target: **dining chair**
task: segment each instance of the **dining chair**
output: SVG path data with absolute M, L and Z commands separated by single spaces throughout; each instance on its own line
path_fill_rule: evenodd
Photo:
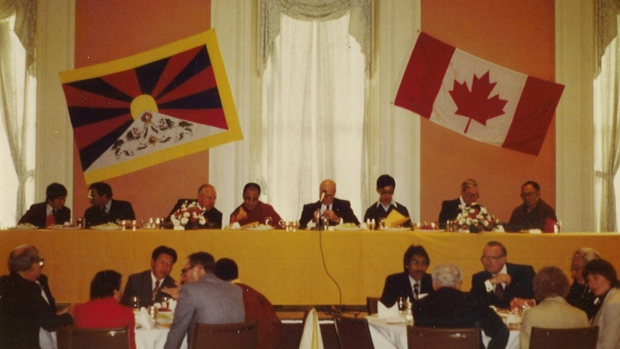
M 435 328 L 425 327 L 407 326 L 407 341 L 409 349 L 444 349 L 448 348 L 453 349 L 480 349 L 480 331 L 476 328 Z
M 64 326 L 57 329 L 57 339 L 58 349 L 82 349 L 86 348 L 91 349 L 130 349 L 130 340 L 129 333 L 126 327 L 115 328 L 93 329 L 76 328 L 72 326 Z
M 194 327 L 190 349 L 210 348 L 227 349 L 253 349 L 258 348 L 257 325 L 257 321 L 253 320 L 239 323 L 221 324 L 211 324 L 197 323 Z
M 380 298 L 378 297 L 366 297 L 366 305 L 368 314 L 370 315 L 378 313 L 378 303 L 380 300 Z
M 340 349 L 374 349 L 374 347 L 366 318 L 358 318 L 342 315 L 344 314 L 334 314 L 334 323 L 340 345 Z
M 599 326 L 593 326 L 591 327 L 565 329 L 557 329 L 532 327 L 530 341 L 530 349 L 543 349 L 552 348 L 575 349 L 592 349 L 596 348 Z

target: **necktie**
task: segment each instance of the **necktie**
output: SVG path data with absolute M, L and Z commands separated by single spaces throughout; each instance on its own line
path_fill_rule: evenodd
M 48 227 L 55 224 L 56 222 L 54 212 L 55 214 L 55 210 L 52 210 L 52 212 L 46 216 L 46 227 Z
M 420 284 L 416 283 L 414 285 L 413 291 L 413 295 L 415 300 L 418 300 L 419 296 L 419 285 Z
M 104 206 L 102 207 L 101 208 L 101 216 L 104 217 L 108 217 L 108 213 L 105 206 Z
M 156 280 L 155 286 L 152 293 L 152 300 L 155 301 L 156 296 L 159 290 L 160 284 L 160 280 Z
M 502 284 L 500 283 L 495 286 L 495 288 L 494 292 L 496 296 L 499 300 L 502 300 L 504 295 L 504 289 Z

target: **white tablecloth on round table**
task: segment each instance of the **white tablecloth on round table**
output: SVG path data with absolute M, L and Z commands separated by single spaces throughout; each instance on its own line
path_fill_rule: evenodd
M 407 337 L 406 324 L 405 322 L 393 323 L 388 323 L 386 319 L 380 319 L 374 314 L 367 317 L 370 332 L 375 349 L 407 349 Z M 507 344 L 506 349 L 519 349 L 519 330 L 511 330 L 509 339 Z M 483 331 L 483 342 L 486 347 L 491 337 L 486 336 Z
M 163 349 L 164 347 L 169 329 L 164 327 L 156 327 L 152 329 L 137 329 L 135 332 L 136 349 Z M 181 346 L 181 349 L 187 349 L 187 340 L 186 338 Z

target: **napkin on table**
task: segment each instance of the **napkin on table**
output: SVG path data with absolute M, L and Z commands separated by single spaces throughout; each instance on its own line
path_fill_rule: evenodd
M 151 329 L 155 327 L 155 322 L 146 309 L 146 308 L 142 307 L 140 310 L 135 313 L 135 319 L 136 325 L 140 325 L 143 328 L 147 329 Z
M 399 317 L 399 313 L 398 304 L 396 303 L 391 307 L 389 308 L 384 305 L 380 300 L 377 305 L 378 305 L 378 318 L 388 319 L 389 318 Z

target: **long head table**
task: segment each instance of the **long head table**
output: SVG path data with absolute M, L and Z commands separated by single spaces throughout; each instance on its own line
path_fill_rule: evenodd
M 620 233 L 511 234 L 507 233 L 491 233 L 475 234 L 453 233 L 358 231 L 332 231 L 319 233 L 315 231 L 288 232 L 284 231 L 211 230 L 178 231 L 166 230 L 108 231 L 82 230 L 43 230 L 0 230 L 0 274 L 8 273 L 6 262 L 11 248 L 26 243 L 35 245 L 46 260 L 44 271 L 49 277 L 52 291 L 58 302 L 83 302 L 88 299 L 90 281 L 98 270 L 113 269 L 123 274 L 123 283 L 130 274 L 149 269 L 152 250 L 161 244 L 175 248 L 179 256 L 171 275 L 178 280 L 184 259 L 188 254 L 199 251 L 211 252 L 216 259 L 229 256 L 238 262 L 241 280 L 262 292 L 275 304 L 289 305 L 298 304 L 365 304 L 366 296 L 380 296 L 386 275 L 402 271 L 403 253 L 410 244 L 422 244 L 428 252 L 431 260 L 429 273 L 435 265 L 447 262 L 458 264 L 464 271 L 463 291 L 469 290 L 472 274 L 482 270 L 480 258 L 484 244 L 492 240 L 501 241 L 507 248 L 509 262 L 533 265 L 536 270 L 544 266 L 554 265 L 563 269 L 570 278 L 569 264 L 572 254 L 576 249 L 586 246 L 596 249 L 616 266 L 620 268 Z M 338 288 L 324 269 L 323 256 L 327 270 L 340 286 L 342 301 Z

